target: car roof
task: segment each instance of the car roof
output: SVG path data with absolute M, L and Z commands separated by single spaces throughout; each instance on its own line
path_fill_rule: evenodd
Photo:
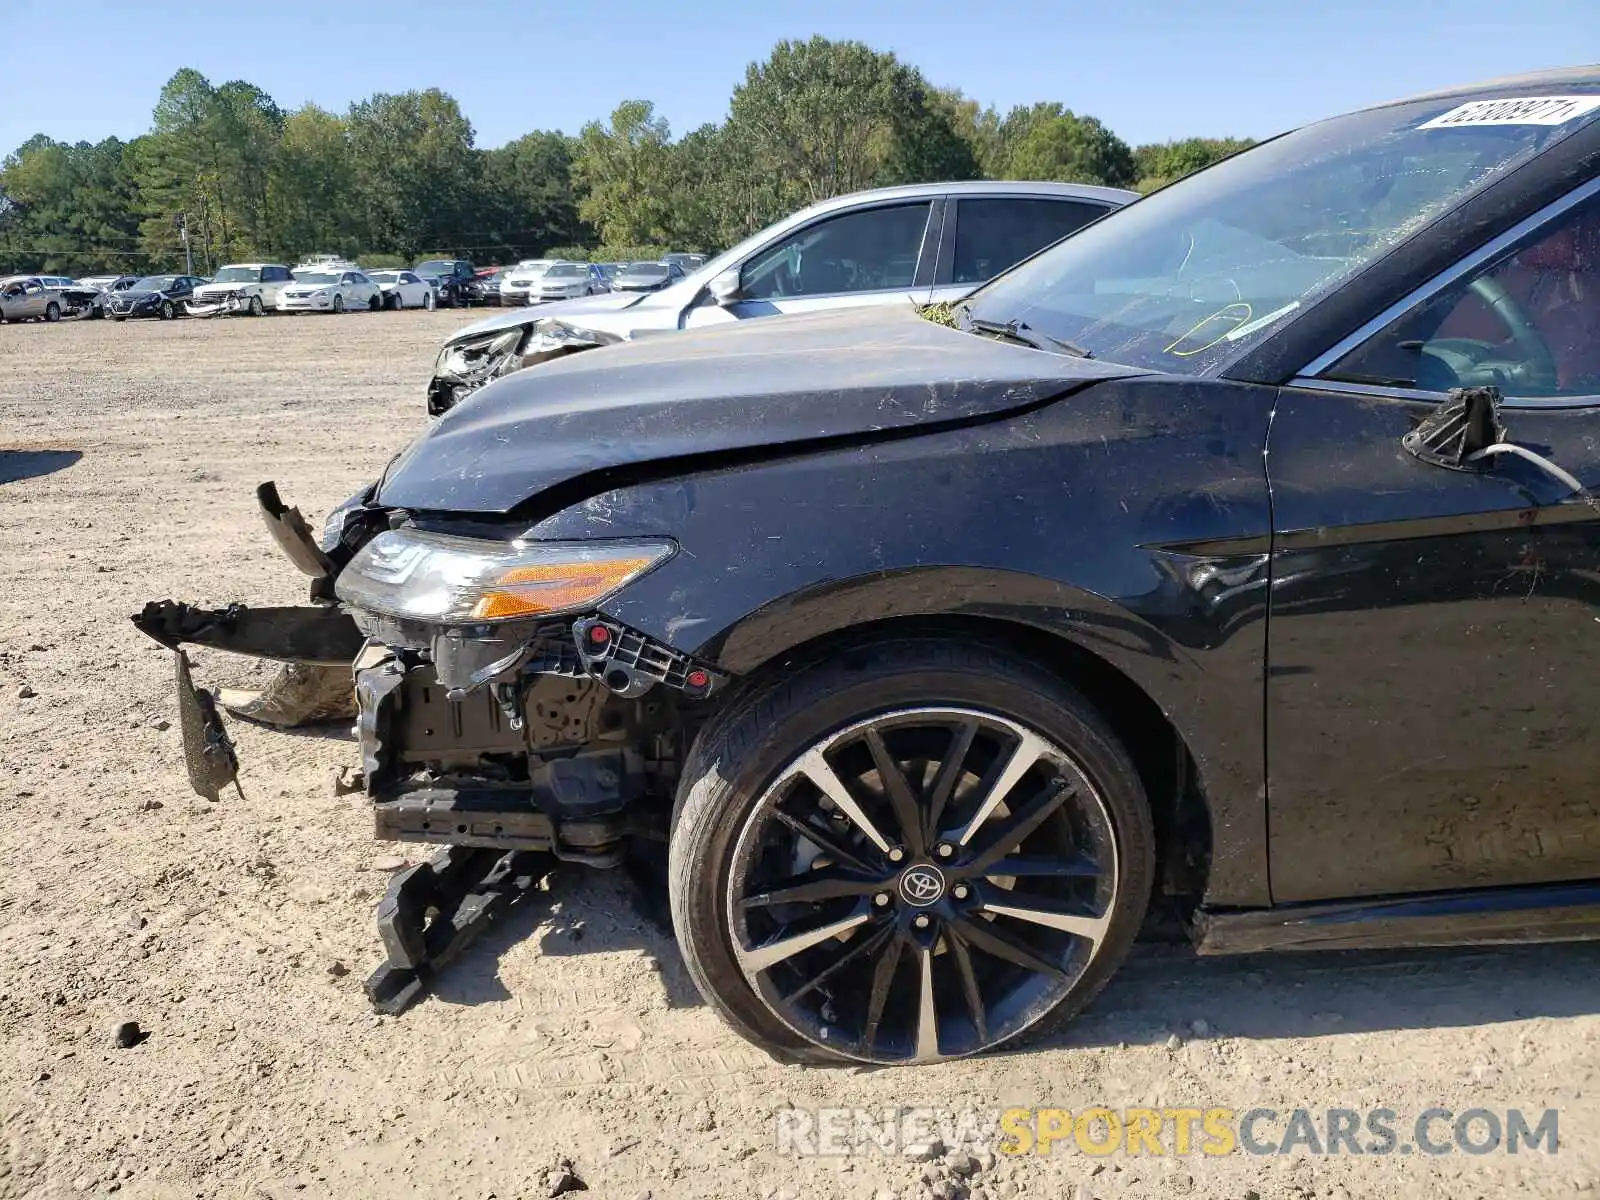
M 1463 99 L 1494 95 L 1533 95 L 1563 92 L 1600 92 L 1600 64 L 1542 70 L 1494 78 L 1472 83 L 1451 86 L 1387 101 L 1368 107 L 1381 108 L 1428 100 Z
M 1088 200 L 1123 205 L 1139 198 L 1139 193 L 1130 190 L 1085 184 L 1038 181 L 998 180 L 915 184 L 865 190 L 829 198 L 802 210 L 812 216 L 869 202 L 884 200 L 974 196 L 1037 196 Z

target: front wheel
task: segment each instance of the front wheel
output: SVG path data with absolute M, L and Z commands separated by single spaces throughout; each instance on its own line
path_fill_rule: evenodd
M 369 312 L 377 312 L 381 310 L 383 306 L 382 300 L 377 293 L 368 298 L 367 308 Z
M 164 301 L 161 306 L 159 311 L 160 319 L 164 321 L 169 321 L 175 319 L 176 313 L 175 307 L 171 301 Z
M 426 311 L 434 311 L 438 305 L 434 293 L 430 290 L 425 296 L 423 306 Z
M 254 295 L 250 297 L 248 308 L 248 315 L 252 317 L 259 317 L 263 316 L 265 311 L 262 299 L 259 295 Z
M 345 310 L 345 305 L 342 295 L 337 295 L 333 298 L 332 307 L 333 314 L 342 314 Z
M 58 303 L 52 301 L 47 306 L 45 314 L 45 321 L 53 323 L 59 321 L 61 316 L 61 309 Z
M 701 731 L 684 767 L 669 853 L 672 918 L 691 976 L 704 996 L 739 1033 L 781 1059 L 908 1064 L 981 1053 L 1072 1015 L 1090 1001 L 1124 958 L 1143 919 L 1154 875 L 1153 827 L 1136 769 L 1098 712 L 1064 682 L 1009 650 L 916 637 L 861 646 L 736 699 Z

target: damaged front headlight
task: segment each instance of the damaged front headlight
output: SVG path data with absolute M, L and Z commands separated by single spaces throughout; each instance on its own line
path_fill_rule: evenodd
M 365 508 L 368 500 L 375 490 L 375 485 L 368 485 L 348 498 L 329 512 L 324 521 L 318 545 L 325 554 L 330 554 L 338 547 L 343 539 L 347 522 L 352 514 Z
M 338 576 L 335 590 L 340 602 L 363 611 L 436 625 L 456 626 L 498 622 L 589 610 L 670 557 L 676 548 L 670 541 L 604 541 L 569 543 L 516 540 L 501 542 L 402 529 L 385 531 L 367 542 Z
M 445 345 L 441 350 L 435 364 L 435 376 L 455 382 L 479 383 L 516 369 L 520 364 L 515 354 L 527 331 L 519 327 Z

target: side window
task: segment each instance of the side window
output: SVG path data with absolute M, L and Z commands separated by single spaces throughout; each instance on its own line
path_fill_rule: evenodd
M 1016 197 L 960 199 L 957 203 L 951 283 L 983 283 L 1054 242 L 1074 232 L 1109 211 L 1105 206 L 1088 202 Z
M 746 298 L 761 299 L 826 295 L 908 287 L 912 286 L 930 207 L 927 201 L 842 214 L 811 225 L 747 261 L 741 273 L 741 284 Z
M 1323 372 L 1323 378 L 1441 392 L 1457 387 L 1496 386 L 1507 396 L 1553 398 L 1600 395 L 1600 200 L 1597 196 L 1563 212 L 1503 254 L 1415 306 Z

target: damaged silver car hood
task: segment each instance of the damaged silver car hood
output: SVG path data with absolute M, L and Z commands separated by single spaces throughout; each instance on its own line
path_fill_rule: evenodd
M 549 318 L 568 319 L 587 328 L 592 325 L 603 331 L 625 337 L 637 325 L 641 308 L 646 314 L 645 323 L 648 328 L 677 329 L 681 304 L 666 305 L 646 304 L 641 302 L 658 300 L 665 293 L 601 293 L 594 296 L 509 309 L 464 327 L 447 339 L 446 346 L 468 341 L 503 330 L 529 326 Z M 628 310 L 630 319 L 620 317 L 621 310 Z
M 925 320 L 910 304 L 734 323 L 662 337 L 648 337 L 558 359 L 494 381 L 445 414 L 392 463 L 380 486 L 377 503 L 395 508 L 487 514 L 507 512 L 546 489 L 597 472 L 684 458 L 704 465 L 706 455 L 880 434 L 989 417 L 1056 397 L 1098 380 L 1143 373 L 1132 368 L 1021 347 L 962 332 Z

